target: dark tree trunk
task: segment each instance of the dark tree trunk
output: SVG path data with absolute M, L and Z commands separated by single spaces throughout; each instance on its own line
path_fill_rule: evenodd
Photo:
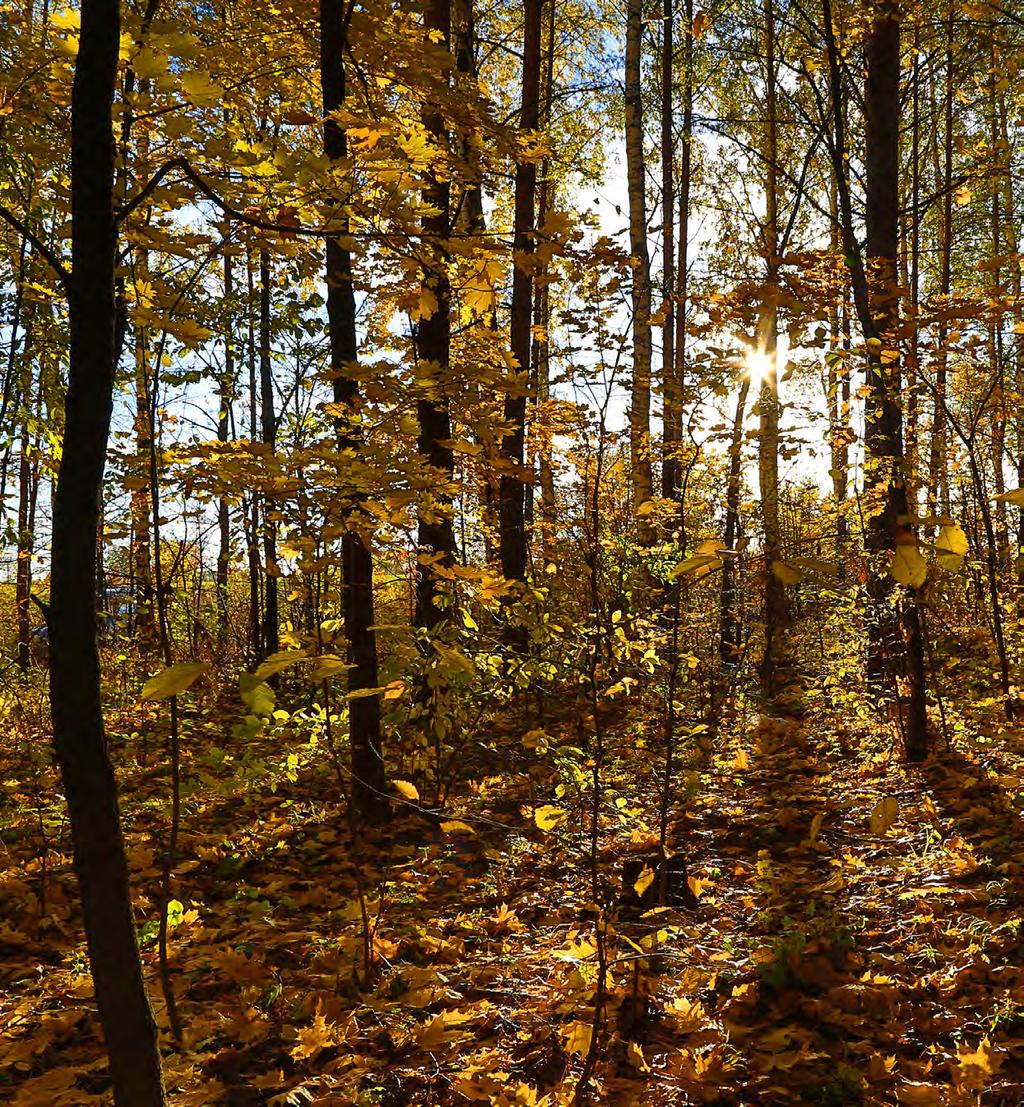
M 92 975 L 113 1078 L 115 1102 L 121 1107 L 148 1107 L 165 1103 L 155 1025 L 145 990 L 137 945 L 115 778 L 108 752 L 102 711 L 96 601 L 97 552 L 95 540 L 112 405 L 115 364 L 115 276 L 116 230 L 113 212 L 114 149 L 112 111 L 120 38 L 120 16 L 118 0 L 82 0 L 80 41 L 73 84 L 71 146 L 72 275 L 69 292 L 70 354 L 64 441 L 53 508 L 50 627 L 51 651 L 50 692 L 56 753 L 67 800 Z
M 631 291 L 633 350 L 633 369 L 629 415 L 630 465 L 634 512 L 653 496 L 653 481 L 650 451 L 650 420 L 652 345 L 650 260 L 647 236 L 646 187 L 642 85 L 643 0 L 628 0 L 626 9 L 625 80 L 624 103 L 630 251 L 632 256 Z M 654 536 L 647 516 L 638 516 L 638 538 L 641 545 L 650 546 Z
M 683 109 L 678 206 L 679 229 L 675 273 L 674 337 L 673 348 L 674 364 L 671 386 L 665 382 L 665 419 L 675 422 L 671 429 L 666 421 L 666 435 L 673 439 L 673 450 L 666 449 L 662 488 L 663 496 L 675 499 L 681 496 L 683 420 L 683 411 L 686 400 L 686 384 L 687 334 L 690 207 L 692 172 L 694 35 L 693 30 L 694 15 L 693 0 L 684 0 Z M 685 529 L 683 523 L 684 505 L 680 501 L 678 517 L 680 533 Z
M 246 538 L 249 584 L 249 620 L 248 637 L 251 660 L 258 660 L 262 655 L 262 587 L 264 575 L 261 569 L 259 550 L 260 545 L 259 528 L 259 496 L 254 493 L 250 496 L 248 506 L 243 508 L 243 523 Z M 258 439 L 257 392 L 257 348 L 254 314 L 255 287 L 251 254 L 247 254 L 247 350 L 249 406 L 249 438 L 252 443 Z
M 525 509 L 526 497 L 523 476 L 526 414 L 532 339 L 533 277 L 528 260 L 521 264 L 515 261 L 513 265 L 510 325 L 510 345 L 516 376 L 506 395 L 503 417 L 512 430 L 502 439 L 502 453 L 506 468 L 501 477 L 500 498 L 500 550 L 503 575 L 508 579 L 522 581 L 526 579 L 527 549 Z M 539 126 L 542 0 L 523 0 L 523 52 L 520 129 L 524 133 L 535 132 Z M 516 166 L 514 208 L 514 255 L 521 258 L 533 251 L 537 168 L 536 161 L 523 159 Z
M 28 391 L 23 394 L 22 401 L 26 408 L 21 431 L 18 484 L 17 553 L 16 581 L 17 643 L 17 658 L 20 669 L 24 672 L 29 668 L 31 657 L 31 613 L 32 561 L 34 550 L 34 522 L 38 484 L 38 467 L 33 457 L 33 445 L 29 428 Z
M 673 0 L 664 0 L 661 65 L 661 140 L 662 200 L 662 385 L 663 409 L 662 496 L 674 500 L 678 494 L 680 461 L 679 448 L 681 441 L 681 404 L 675 377 L 675 247 L 673 88 Z M 684 27 L 684 35 L 689 36 L 689 28 Z
M 776 685 L 776 672 L 784 652 L 784 636 L 789 617 L 787 597 L 783 583 L 775 571 L 775 562 L 783 556 L 779 515 L 779 433 L 780 410 L 778 388 L 778 303 L 779 289 L 778 146 L 776 32 L 774 0 L 765 0 L 766 177 L 765 182 L 766 210 L 763 250 L 766 265 L 765 302 L 758 336 L 759 348 L 767 357 L 769 369 L 762 382 L 758 402 L 759 416 L 758 461 L 765 566 L 763 608 L 765 643 L 759 674 L 763 693 L 769 698 L 781 691 Z
M 443 173 L 432 173 L 423 192 L 423 201 L 435 213 L 424 216 L 425 286 L 436 299 L 436 310 L 418 322 L 415 333 L 415 352 L 418 363 L 429 367 L 429 384 L 417 404 L 419 427 L 418 450 L 424 463 L 436 476 L 434 499 L 418 517 L 419 560 L 414 621 L 417 627 L 433 632 L 444 616 L 436 601 L 438 587 L 437 568 L 454 562 L 455 544 L 452 517 L 454 460 L 451 442 L 451 424 L 446 390 L 449 386 L 450 339 L 450 286 L 446 271 L 447 241 L 450 234 L 450 184 Z M 449 0 L 430 0 L 425 13 L 426 30 L 440 32 L 445 47 L 450 41 L 451 14 Z M 444 119 L 437 109 L 427 106 L 422 114 L 425 127 L 444 149 L 448 142 Z
M 277 422 L 275 413 L 274 390 L 271 356 L 271 270 L 269 252 L 261 248 L 259 262 L 260 268 L 259 323 L 259 360 L 261 403 L 261 434 L 263 443 L 273 452 L 276 447 Z M 265 586 L 261 640 L 262 651 L 266 656 L 276 653 L 279 648 L 278 573 L 276 548 L 277 530 L 274 507 L 269 497 L 264 497 L 263 510 L 263 545 Z
M 726 511 L 723 541 L 727 550 L 734 551 L 738 536 L 740 497 L 742 485 L 742 456 L 743 430 L 750 380 L 745 376 L 741 385 L 734 416 L 729 453 L 730 462 L 726 501 Z M 720 662 L 723 668 L 735 668 L 738 664 L 743 643 L 742 624 L 736 609 L 738 592 L 736 576 L 737 570 L 735 557 L 730 553 L 723 560 L 720 583 L 720 621 L 719 650 Z
M 232 405 L 236 383 L 236 372 L 232 328 L 234 319 L 233 304 L 233 259 L 230 253 L 225 253 L 223 261 L 224 299 L 227 306 L 225 332 L 224 365 L 220 388 L 218 423 L 218 441 L 225 445 L 228 441 Z M 231 552 L 230 512 L 227 497 L 221 496 L 218 502 L 218 523 L 219 541 L 215 583 L 217 614 L 217 635 L 219 648 L 223 653 L 227 645 L 229 622 L 228 588 Z M 225 243 L 230 244 L 230 233 L 225 236 Z
M 868 676 L 881 686 L 887 653 L 890 665 L 898 659 L 905 661 L 910 690 L 906 734 L 908 760 L 920 760 L 928 753 L 923 640 L 916 599 L 902 604 L 902 627 L 884 616 L 893 583 L 880 561 L 895 548 L 908 508 L 903 462 L 902 412 L 899 402 L 900 369 L 897 330 L 899 319 L 898 253 L 899 173 L 900 17 L 894 0 L 875 0 L 866 47 L 865 115 L 866 119 L 865 149 L 868 310 L 861 320 L 869 352 L 867 372 L 868 399 L 865 421 L 865 500 L 880 507 L 869 517 L 866 547 L 872 564 L 868 586 L 874 608 L 870 625 Z
M 363 452 L 363 438 L 359 421 L 360 391 L 355 373 L 358 359 L 356 312 L 350 251 L 341 244 L 349 235 L 348 220 L 340 204 L 330 220 L 338 237 L 328 237 L 326 245 L 327 305 L 334 399 L 339 408 L 335 420 L 341 464 Z M 378 663 L 374 623 L 373 560 L 371 545 L 372 524 L 363 508 L 364 490 L 351 488 L 343 508 L 346 526 L 342 539 L 342 568 L 345 630 L 352 667 L 347 680 L 350 694 L 378 687 Z M 349 703 L 353 811 L 362 819 L 378 822 L 387 816 L 386 777 L 381 748 L 380 703 L 377 695 L 353 697 Z M 346 158 L 347 134 L 333 115 L 343 106 L 346 94 L 344 63 L 347 6 L 343 0 L 320 0 L 320 73 L 324 115 L 324 152 L 333 163 Z
M 951 4 L 946 23 L 945 68 L 943 115 L 943 152 L 940 179 L 935 183 L 942 194 L 941 217 L 939 236 L 939 302 L 944 308 L 952 290 L 952 239 L 954 231 L 953 160 L 955 143 L 954 126 L 954 107 L 956 92 L 953 48 L 955 37 L 955 9 Z M 948 515 L 950 507 L 947 438 L 948 432 L 945 405 L 947 389 L 948 353 L 948 322 L 944 315 L 938 321 L 936 343 L 936 360 L 933 415 L 930 444 L 928 488 L 928 514 Z M 940 171 L 936 164 L 937 176 Z

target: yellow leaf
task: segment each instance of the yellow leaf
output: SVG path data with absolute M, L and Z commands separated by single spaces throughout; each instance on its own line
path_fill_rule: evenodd
M 641 1047 L 635 1041 L 630 1041 L 627 1048 L 627 1052 L 630 1063 L 636 1070 L 642 1073 L 647 1073 L 651 1071 L 649 1066 L 646 1061 Z
M 496 306 L 496 294 L 495 287 L 502 274 L 502 265 L 497 259 L 485 259 L 477 262 L 462 293 L 463 304 L 478 314 L 484 315 L 493 312 Z
M 936 541 L 937 557 L 937 563 L 944 569 L 951 572 L 957 571 L 960 567 L 968 550 L 968 540 L 966 534 L 958 525 L 948 525 L 941 528 Z
M 271 655 L 264 660 L 255 671 L 255 675 L 261 682 L 271 676 L 308 658 L 305 650 L 297 651 L 281 651 Z
M 221 101 L 223 94 L 222 90 L 212 81 L 208 75 L 200 72 L 185 73 L 181 79 L 182 88 L 190 100 L 198 106 L 214 106 Z
M 464 821 L 458 820 L 443 821 L 440 825 L 441 829 L 445 834 L 454 834 L 458 833 L 469 834 L 475 834 L 474 829 Z
M 544 832 L 549 832 L 562 823 L 567 816 L 568 812 L 562 808 L 550 805 L 543 805 L 535 809 L 534 818 L 536 826 Z
M 801 574 L 790 565 L 783 561 L 775 559 L 772 563 L 772 572 L 781 583 L 788 586 L 798 584 L 801 579 Z
M 417 789 L 412 783 L 402 780 L 396 780 L 392 782 L 397 791 L 405 798 L 415 802 L 419 800 L 419 794 Z
M 713 881 L 709 880 L 705 880 L 692 876 L 688 876 L 687 881 L 688 887 L 695 897 L 699 899 L 705 890 L 713 885 Z
M 399 679 L 390 682 L 386 685 L 383 697 L 384 701 L 394 700 L 400 698 L 404 693 L 406 686 L 403 680 Z
M 816 841 L 822 825 L 824 817 L 824 812 L 819 812 L 813 817 L 808 835 L 808 841 L 812 843 Z
M 898 544 L 893 554 L 891 565 L 891 574 L 897 582 L 909 587 L 917 588 L 924 584 L 927 573 L 927 563 L 915 544 L 911 542 Z
M 50 16 L 50 21 L 53 26 L 59 30 L 78 32 L 81 24 L 81 15 L 79 11 L 74 10 L 70 7 L 66 7 L 53 12 Z
M 704 1023 L 707 1017 L 705 1010 L 701 1004 L 682 996 L 678 996 L 665 1006 L 665 1011 L 675 1022 L 682 1033 L 691 1033 L 699 1029 Z
M 459 1026 L 474 1016 L 456 1011 L 443 1011 L 416 1029 L 414 1036 L 417 1043 L 422 1049 L 431 1050 L 437 1049 L 465 1036 L 464 1032 L 459 1030 Z
M 899 804 L 895 797 L 887 796 L 880 799 L 872 810 L 869 821 L 871 832 L 877 835 L 883 834 L 892 826 L 899 814 Z
M 591 1024 L 578 1021 L 571 1025 L 566 1033 L 566 1049 L 571 1054 L 578 1054 L 582 1056 L 587 1056 L 590 1050 L 593 1034 L 593 1028 Z
M 744 770 L 749 769 L 749 758 L 746 750 L 740 748 L 737 752 L 733 762 L 733 767 L 738 770 Z
M 141 700 L 152 701 L 166 699 L 185 691 L 204 673 L 210 668 L 209 662 L 184 662 L 167 667 L 149 679 L 144 686 L 141 693 Z
M 430 290 L 425 288 L 420 291 L 419 298 L 410 311 L 410 315 L 414 322 L 431 318 L 438 311 L 438 301 L 436 295 Z
M 645 893 L 651 885 L 655 877 L 654 871 L 650 866 L 645 864 L 639 876 L 633 885 L 634 890 L 637 896 L 642 899 Z
M 972 1066 L 984 1073 L 990 1075 L 996 1072 L 1002 1064 L 1003 1057 L 997 1056 L 990 1040 L 987 1036 L 979 1044 L 977 1050 L 971 1051 L 967 1046 L 962 1046 L 958 1051 L 958 1061 L 961 1066 Z
M 936 1085 L 914 1082 L 906 1082 L 897 1090 L 897 1098 L 899 1103 L 908 1107 L 938 1107 L 944 1100 L 943 1091 Z
M 318 1011 L 309 1027 L 303 1028 L 298 1031 L 298 1042 L 289 1053 L 294 1060 L 300 1060 L 314 1057 L 325 1048 L 334 1044 L 338 1041 L 338 1029 L 334 1023 L 327 1023 L 322 1011 Z
M 353 667 L 336 655 L 320 655 L 314 659 L 316 667 L 310 675 L 310 681 L 318 682 L 345 671 Z
M 694 573 L 698 579 L 722 566 L 722 559 L 714 552 L 695 554 L 676 565 L 670 574 L 670 579 L 676 580 L 687 574 Z
M 971 189 L 965 186 L 962 186 L 954 191 L 954 199 L 957 206 L 964 206 L 970 203 L 973 197 L 973 193 Z

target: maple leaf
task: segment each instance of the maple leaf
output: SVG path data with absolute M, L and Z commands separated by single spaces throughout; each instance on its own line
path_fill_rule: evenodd
M 565 1033 L 566 1050 L 570 1053 L 585 1056 L 589 1053 L 593 1037 L 593 1024 L 588 1022 L 576 1021 L 569 1026 Z
M 309 1026 L 299 1029 L 297 1033 L 297 1042 L 290 1052 L 290 1056 L 295 1060 L 301 1060 L 314 1057 L 324 1049 L 336 1044 L 342 1039 L 336 1024 L 327 1022 L 322 1010 L 318 1010 Z
M 970 1067 L 978 1069 L 982 1073 L 988 1075 L 994 1074 L 1001 1067 L 1004 1058 L 995 1051 L 988 1037 L 982 1039 L 976 1050 L 972 1050 L 968 1047 L 964 1046 L 958 1050 L 957 1058 L 959 1063 L 962 1067 Z

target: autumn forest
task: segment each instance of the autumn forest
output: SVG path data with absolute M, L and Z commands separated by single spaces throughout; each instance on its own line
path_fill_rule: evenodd
M 17 1106 L 578 1107 L 589 1105 L 1020 1107 L 1024 1100 L 1024 8 L 1005 0 L 0 0 L 0 1100 Z

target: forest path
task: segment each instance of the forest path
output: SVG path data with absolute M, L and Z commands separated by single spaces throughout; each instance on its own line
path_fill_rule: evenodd
M 708 1052 L 703 1076 L 720 1086 L 706 1101 L 724 1104 L 1024 1104 L 1024 973 L 1020 929 L 1024 922 L 1020 854 L 1024 833 L 1006 790 L 1019 791 L 1017 777 L 945 751 L 922 767 L 906 768 L 886 754 L 869 761 L 856 758 L 832 728 L 799 719 L 764 715 L 719 761 L 691 819 L 703 871 L 715 873 L 715 883 L 702 901 L 704 943 L 721 947 L 710 958 L 723 966 L 710 987 L 719 998 L 709 1012 L 724 1038 Z

